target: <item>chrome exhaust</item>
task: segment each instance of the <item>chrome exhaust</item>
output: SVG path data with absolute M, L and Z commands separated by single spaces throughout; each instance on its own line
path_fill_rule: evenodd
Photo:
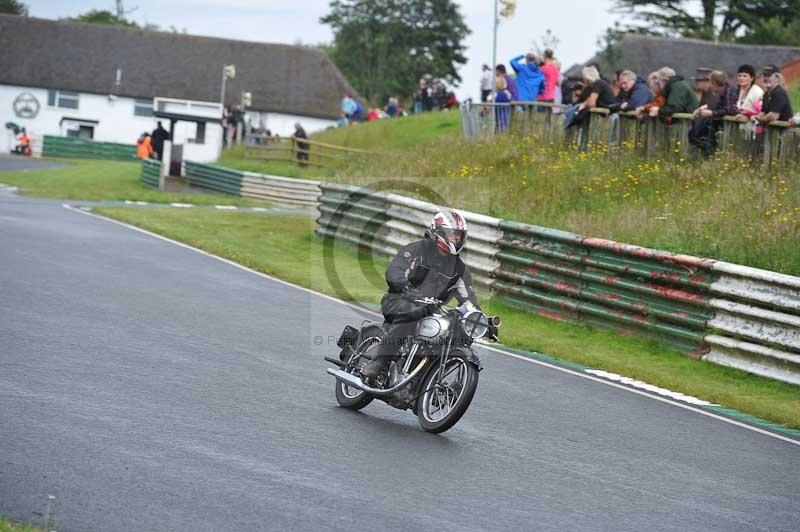
M 379 389 L 368 386 L 359 378 L 345 371 L 329 368 L 325 371 L 340 381 L 347 385 L 363 391 L 375 396 L 382 397 L 388 396 L 406 385 L 420 372 L 427 362 L 427 357 L 424 357 L 411 374 L 393 387 L 386 389 Z

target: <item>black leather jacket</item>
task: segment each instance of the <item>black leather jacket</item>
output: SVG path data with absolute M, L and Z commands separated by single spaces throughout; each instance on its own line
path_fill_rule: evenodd
M 480 309 L 472 284 L 471 274 L 468 267 L 458 255 L 440 254 L 434 240 L 427 238 L 410 243 L 400 249 L 388 267 L 385 275 L 390 293 L 401 293 L 409 283 L 409 277 L 418 265 L 428 266 L 429 271 L 422 282 L 416 287 L 423 296 L 430 297 L 446 301 L 454 296 L 460 304 L 469 301 Z

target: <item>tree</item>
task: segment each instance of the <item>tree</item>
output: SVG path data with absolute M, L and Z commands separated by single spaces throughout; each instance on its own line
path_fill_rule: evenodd
M 615 11 L 632 15 L 647 26 L 627 26 L 622 29 L 671 36 L 692 37 L 711 40 L 737 41 L 764 44 L 789 44 L 798 41 L 792 31 L 793 26 L 800 18 L 800 0 L 616 0 Z
M 561 42 L 559 38 L 548 28 L 545 33 L 538 40 L 534 40 L 532 44 L 532 48 L 538 55 L 543 56 L 546 49 L 556 49 Z
M 118 16 L 107 10 L 93 10 L 70 19 L 71 20 L 90 23 L 114 25 L 120 25 L 135 28 L 139 28 L 138 24 L 134 22 Z
M 457 65 L 466 64 L 464 37 L 470 33 L 456 4 L 451 0 L 335 0 L 330 3 L 330 13 L 319 20 L 323 23 L 330 25 L 334 34 L 331 57 L 334 62 L 353 85 L 356 90 L 373 102 L 383 102 L 390 96 L 407 96 L 413 93 L 420 77 L 428 74 L 455 85 L 462 80 L 457 72 Z
M 0 0 L 0 13 L 24 16 L 28 16 L 28 9 L 27 5 L 23 3 L 16 0 Z

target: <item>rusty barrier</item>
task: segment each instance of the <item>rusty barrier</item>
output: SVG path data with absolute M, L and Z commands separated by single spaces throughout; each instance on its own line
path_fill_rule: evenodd
M 462 211 L 471 226 L 464 259 L 470 265 L 475 281 L 512 306 L 544 317 L 605 328 L 628 334 L 660 339 L 692 357 L 800 385 L 800 278 L 719 261 L 660 251 Z M 397 195 L 346 185 L 321 183 L 317 234 L 327 238 L 344 240 L 386 256 L 394 255 L 399 247 L 420 237 L 437 205 Z

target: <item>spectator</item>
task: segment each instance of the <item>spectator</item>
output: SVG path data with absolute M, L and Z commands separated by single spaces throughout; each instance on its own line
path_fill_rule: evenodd
M 499 132 L 506 131 L 509 125 L 510 106 L 507 104 L 513 100 L 506 81 L 506 77 L 499 73 L 495 78 L 495 91 L 494 103 L 504 105 L 499 105 L 495 107 L 495 131 Z
M 496 75 L 502 75 L 505 80 L 507 89 L 505 89 L 509 91 L 511 97 L 511 101 L 519 101 L 519 95 L 517 83 L 514 78 L 507 74 L 507 70 L 504 64 L 498 64 L 495 69 Z
M 695 94 L 701 107 L 705 105 L 709 109 L 715 109 L 719 101 L 719 95 L 712 89 L 710 75 L 712 73 L 712 69 L 703 67 L 697 67 L 694 78 Z
M 294 124 L 295 129 L 294 136 L 293 136 L 296 143 L 298 164 L 302 167 L 306 167 L 309 159 L 309 154 L 310 146 L 307 142 L 303 142 L 298 139 L 308 139 L 307 134 L 299 122 Z
M 137 141 L 137 157 L 141 159 L 146 159 L 152 157 L 153 151 L 150 135 L 148 132 L 143 132 L 140 136 Z
M 584 83 L 583 98 L 582 109 L 590 109 L 595 107 L 608 108 L 612 107 L 617 102 L 609 83 L 601 78 L 597 69 L 593 66 L 583 67 L 582 74 Z
M 379 109 L 375 108 L 371 108 L 368 113 L 366 119 L 368 122 L 371 121 L 375 121 L 382 117 L 380 117 L 380 114 Z
M 658 77 L 658 83 L 665 100 L 662 107 L 652 106 L 649 112 L 651 117 L 659 116 L 666 124 L 670 124 L 672 115 L 676 113 L 693 113 L 698 106 L 698 102 L 693 90 L 683 78 L 677 75 L 673 69 L 669 67 L 663 67 L 657 71 Z
M 337 127 L 343 127 L 349 125 L 349 122 L 344 112 L 341 112 L 338 120 L 337 121 Z
M 483 103 L 487 102 L 488 98 L 492 91 L 492 81 L 491 70 L 487 64 L 482 65 L 482 71 L 480 84 L 481 96 L 481 102 Z
M 737 114 L 737 106 L 738 92 L 736 88 L 728 83 L 727 75 L 721 71 L 712 71 L 709 77 L 710 81 L 710 90 L 714 92 L 717 96 L 717 104 L 713 107 L 706 104 L 701 105 L 695 112 L 696 116 L 718 120 L 726 116 L 733 116 Z
M 785 82 L 779 68 L 775 65 L 767 65 L 762 72 L 767 90 L 763 98 L 762 110 L 755 118 L 762 123 L 768 123 L 776 121 L 787 121 L 792 117 L 793 113 L 791 103 L 787 92 L 785 88 Z
M 153 132 L 151 136 L 152 141 L 152 145 L 155 155 L 158 160 L 162 160 L 163 156 L 163 148 L 165 140 L 171 140 L 169 134 L 163 127 L 161 121 L 158 121 L 156 129 Z
M 27 132 L 26 128 L 23 127 L 21 131 L 21 135 L 18 143 L 15 147 L 12 153 L 16 153 L 21 155 L 30 156 L 32 152 L 30 144 L 30 138 Z
M 349 93 L 345 93 L 341 101 L 341 111 L 348 120 L 352 120 L 356 113 L 358 107 L 356 102 Z
M 510 60 L 511 65 L 517 76 L 517 84 L 520 101 L 530 102 L 537 101 L 538 97 L 544 90 L 545 77 L 538 65 L 540 61 L 538 56 L 532 53 L 528 53 L 525 57 L 525 63 L 520 62 L 524 55 L 520 55 Z
M 745 64 L 740 66 L 737 72 L 737 80 L 739 89 L 737 101 L 737 109 L 739 114 L 750 118 L 760 112 L 760 108 L 764 93 L 762 89 L 755 82 L 755 68 L 751 65 Z
M 657 107 L 659 108 L 664 105 L 665 100 L 658 82 L 658 72 L 653 72 L 648 75 L 647 84 L 653 95 L 653 99 L 648 103 L 635 109 L 637 118 L 642 119 L 650 113 L 650 108 Z
M 653 99 L 653 94 L 644 79 L 638 76 L 632 70 L 623 70 L 618 77 L 621 91 L 617 100 L 621 102 L 620 107 L 621 110 L 634 110 L 652 101 Z
M 554 53 L 552 49 L 546 49 L 544 53 L 544 61 L 540 69 L 544 77 L 544 89 L 539 101 L 556 103 L 557 93 L 557 89 L 560 84 L 560 68 L 558 63 L 554 57 Z
M 721 71 L 712 71 L 709 76 L 710 90 L 717 96 L 715 105 L 702 104 L 694 113 L 694 117 L 688 137 L 690 144 L 701 150 L 707 156 L 712 155 L 717 146 L 717 131 L 720 119 L 725 116 L 732 116 L 736 114 L 736 103 L 738 96 L 738 91 L 728 83 L 726 74 Z
M 422 113 L 425 109 L 425 101 L 427 94 L 427 84 L 425 79 L 421 78 L 418 83 L 418 86 L 415 92 L 414 103 L 414 108 L 413 110 L 414 114 L 418 114 Z
M 389 117 L 393 117 L 397 116 L 398 112 L 398 102 L 397 98 L 390 97 L 384 110 Z

